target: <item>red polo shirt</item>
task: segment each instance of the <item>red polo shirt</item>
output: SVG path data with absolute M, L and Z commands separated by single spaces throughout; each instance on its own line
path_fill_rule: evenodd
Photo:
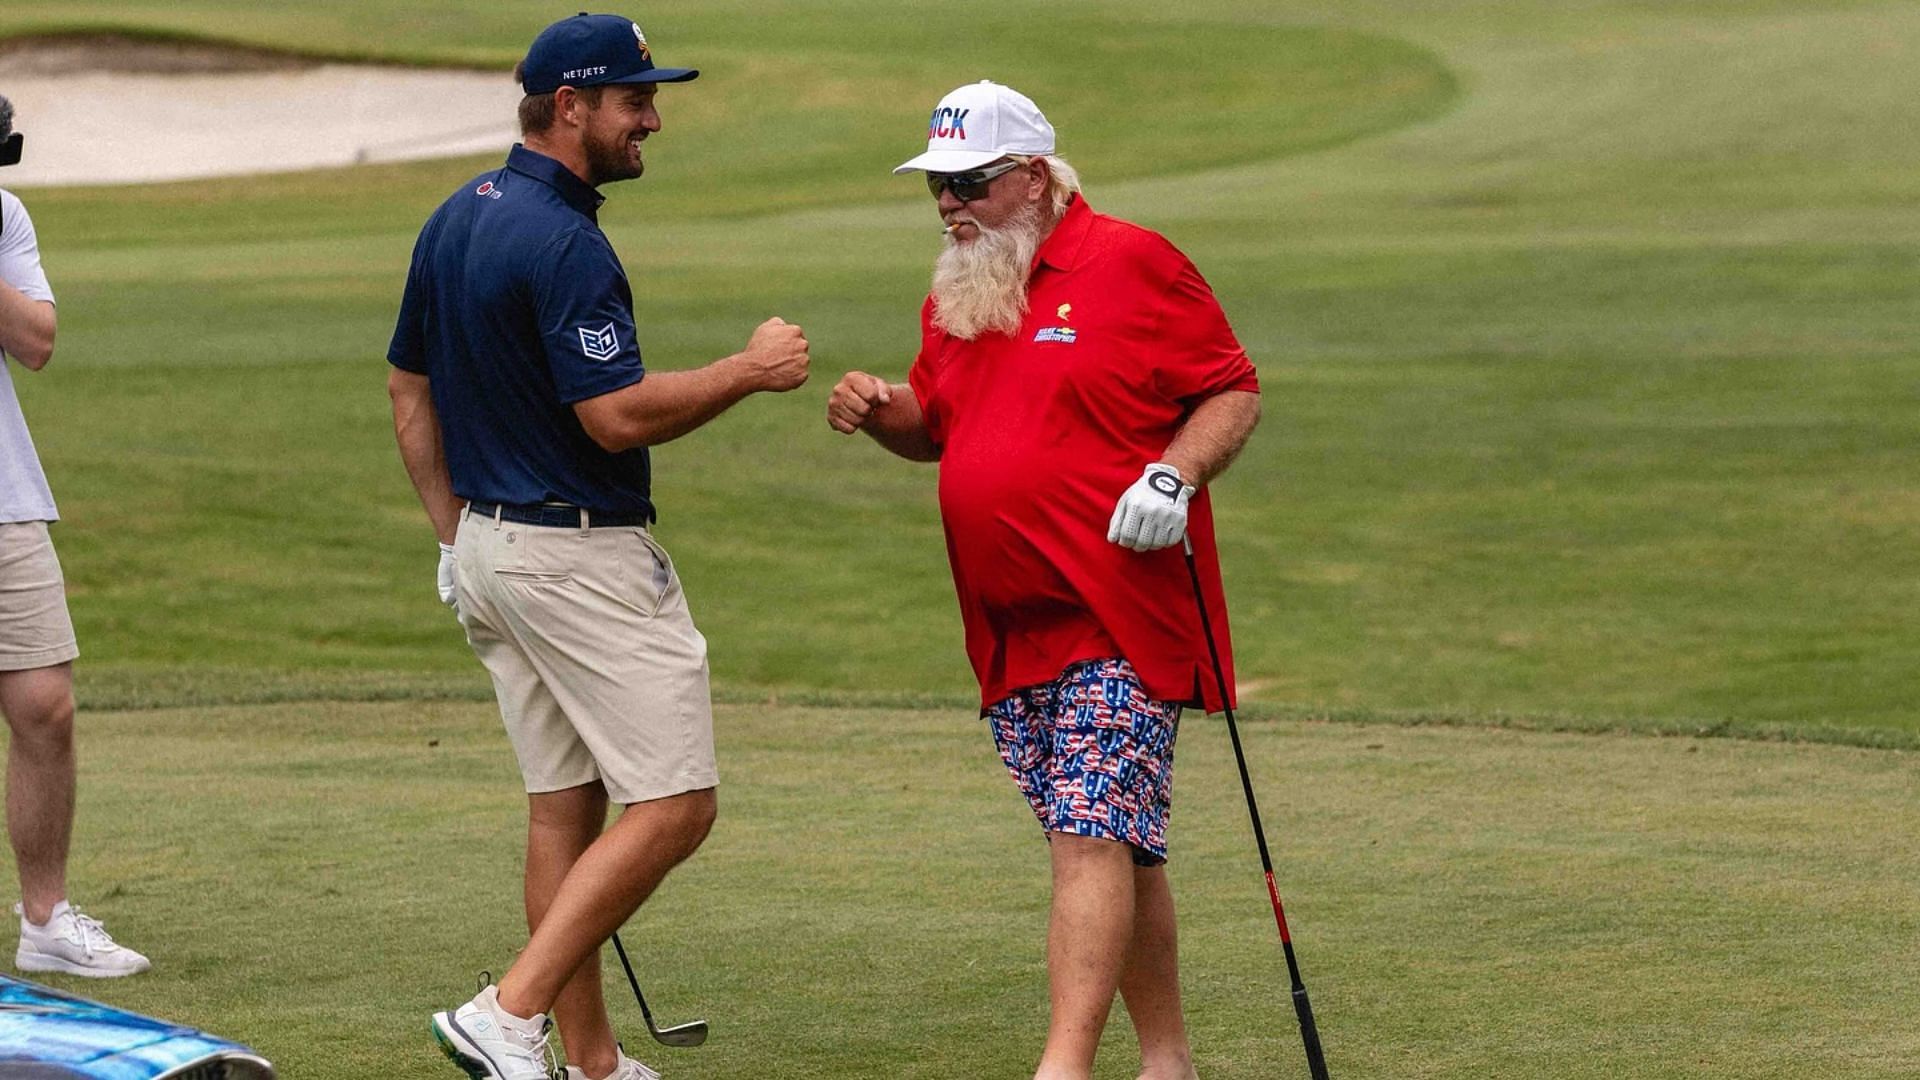
M 967 646 L 987 706 L 1020 688 L 1051 681 L 1074 661 L 1115 655 L 1127 658 L 1155 698 L 1222 707 L 1180 545 L 1141 554 L 1106 541 L 1109 521 L 1120 495 L 1163 453 L 1198 402 L 1223 391 L 1258 391 L 1256 374 L 1205 280 L 1185 256 L 1156 232 L 1094 212 L 1078 196 L 1037 253 L 1029 281 L 1029 313 L 1016 335 L 992 333 L 965 342 L 934 327 L 931 296 L 922 309 L 922 347 L 909 376 L 931 436 L 940 447 L 939 497 Z M 1190 503 L 1189 528 L 1230 689 L 1233 684 L 1230 643 L 1208 494 L 1202 490 Z

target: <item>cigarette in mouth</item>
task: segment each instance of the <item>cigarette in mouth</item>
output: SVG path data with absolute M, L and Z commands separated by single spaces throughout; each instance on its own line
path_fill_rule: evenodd
M 941 235 L 952 235 L 964 222 L 955 222 L 944 227 L 941 231 Z

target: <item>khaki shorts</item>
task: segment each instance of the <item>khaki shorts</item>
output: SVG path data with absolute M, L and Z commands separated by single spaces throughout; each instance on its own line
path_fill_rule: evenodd
M 491 676 L 503 719 L 530 793 L 550 792 L 601 781 L 612 801 L 626 805 L 717 786 L 706 641 L 694 626 L 671 559 L 642 527 L 562 528 L 528 525 L 463 512 L 456 539 L 458 603 L 468 641 Z
M 66 602 L 62 571 L 45 521 L 0 523 L 0 672 L 48 667 L 71 661 L 80 654 Z

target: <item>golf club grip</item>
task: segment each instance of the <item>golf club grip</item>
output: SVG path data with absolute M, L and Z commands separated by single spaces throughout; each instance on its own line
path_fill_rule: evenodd
M 1329 1075 L 1307 992 L 1304 986 L 1297 986 L 1291 991 L 1300 1026 L 1312 1080 L 1329 1080 Z

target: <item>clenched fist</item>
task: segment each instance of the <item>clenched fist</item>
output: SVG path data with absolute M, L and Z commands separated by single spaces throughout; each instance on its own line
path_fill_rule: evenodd
M 834 387 L 827 406 L 827 421 L 833 429 L 844 434 L 851 434 L 862 428 L 877 408 L 891 402 L 892 388 L 885 380 L 858 371 L 845 374 Z
M 756 389 L 777 392 L 791 391 L 804 384 L 809 376 L 808 342 L 800 327 L 775 316 L 757 327 L 740 357 L 749 370 Z

